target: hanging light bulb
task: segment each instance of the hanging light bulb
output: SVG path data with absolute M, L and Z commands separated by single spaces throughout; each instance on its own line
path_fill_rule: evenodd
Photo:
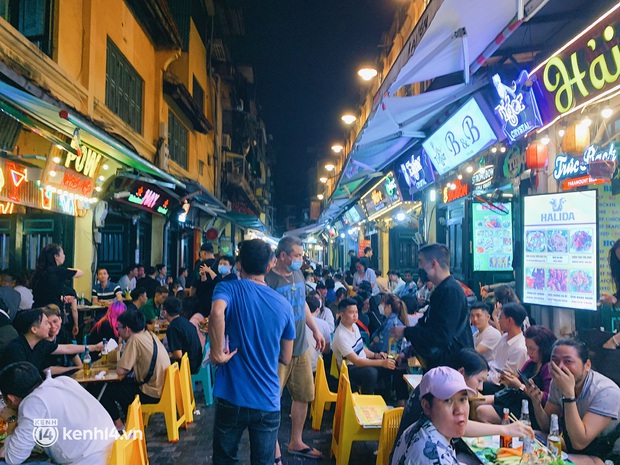
M 323 176 L 324 177 L 320 177 L 319 180 L 320 182 L 325 184 L 326 183 L 327 183 L 328 178 Z
M 339 153 L 343 151 L 344 149 L 345 148 L 341 145 L 339 144 L 335 144 L 331 146 L 331 150 L 335 152 L 335 153 Z
M 548 135 L 546 133 L 542 138 L 541 140 L 542 144 L 547 145 L 550 143 L 550 139 Z
M 349 125 L 356 121 L 357 120 L 356 116 L 355 116 L 351 114 L 346 114 L 342 116 L 341 119 L 345 124 Z
M 605 119 L 607 119 L 612 116 L 613 112 L 613 110 L 608 106 L 606 106 L 601 112 L 601 116 Z
M 469 165 L 466 168 L 466 172 L 468 173 L 472 173 L 474 169 L 473 170 L 473 166 Z
M 322 194 L 318 194 L 317 197 L 318 200 L 322 200 L 324 199 L 324 195 Z
M 587 128 L 590 127 L 591 123 L 592 123 L 591 119 L 587 116 L 580 122 L 580 124 L 583 128 Z
M 558 131 L 558 135 L 561 137 L 564 137 L 566 131 L 564 130 L 566 129 L 561 129 Z

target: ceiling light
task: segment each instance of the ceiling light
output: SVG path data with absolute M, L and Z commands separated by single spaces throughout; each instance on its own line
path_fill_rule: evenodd
M 60 163 L 60 161 L 61 161 L 59 157 L 53 157 L 53 162 L 56 163 Z
M 341 117 L 341 118 L 344 123 L 348 125 L 349 125 L 356 121 L 357 120 L 356 116 L 355 116 L 351 114 L 346 114 Z
M 358 69 L 358 74 L 362 79 L 366 81 L 370 81 L 373 78 L 378 74 L 377 70 L 373 68 L 363 68 L 359 70 Z
M 51 170 L 49 173 L 50 177 L 55 177 L 57 173 L 55 170 Z
M 101 181 L 104 181 L 105 179 L 105 178 L 102 174 L 101 177 L 100 175 L 98 179 Z
M 322 200 L 324 199 L 324 195 L 322 194 L 318 194 L 317 197 L 318 200 Z
M 492 154 L 493 153 L 496 153 L 497 151 L 497 147 L 493 146 L 491 149 Z
M 561 137 L 563 137 L 565 134 L 565 129 L 561 129 L 558 131 L 558 135 Z
M 323 176 L 324 177 L 320 177 L 319 180 L 320 182 L 325 184 L 326 183 L 327 183 L 328 178 Z
M 345 238 L 345 236 L 346 238 L 345 233 L 341 233 L 340 236 L 341 238 Z
M 500 146 L 500 151 L 501 153 L 505 153 L 506 151 L 506 147 L 502 146 L 501 148 Z
M 460 173 L 457 177 L 458 180 L 462 180 L 463 177 Z
M 466 168 L 466 172 L 468 173 L 472 173 L 474 169 L 473 168 L 471 165 L 468 165 Z
M 605 119 L 607 119 L 612 116 L 613 112 L 613 111 L 610 107 L 606 106 L 601 112 L 601 116 Z
M 332 145 L 331 150 L 335 152 L 335 153 L 339 153 L 343 151 L 344 149 L 344 147 L 343 146 L 339 144 L 334 144 L 336 145 Z
M 544 145 L 548 145 L 550 143 L 550 139 L 546 133 L 542 138 L 541 141 L 542 144 Z
M 102 167 L 104 170 L 108 170 L 109 168 L 110 167 L 106 164 L 103 164 Z
M 101 186 L 96 186 L 95 189 L 98 193 L 99 192 L 101 191 Z
M 580 122 L 580 125 L 585 128 L 591 127 L 590 126 L 592 122 L 591 119 L 587 116 Z
M 405 218 L 405 214 L 403 212 L 399 212 L 398 214 L 397 212 L 396 219 L 398 221 L 403 221 Z
M 331 163 L 329 163 L 325 165 L 325 169 L 330 172 L 335 169 L 335 165 Z
M 452 183 L 451 185 L 450 183 L 450 189 L 452 190 L 456 190 L 457 187 L 456 184 Z

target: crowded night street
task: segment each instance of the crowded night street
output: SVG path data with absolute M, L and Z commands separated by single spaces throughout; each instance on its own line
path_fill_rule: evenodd
M 620 465 L 620 82 L 620 0 L 0 0 L 0 464 L 115 465 L 349 465 Z

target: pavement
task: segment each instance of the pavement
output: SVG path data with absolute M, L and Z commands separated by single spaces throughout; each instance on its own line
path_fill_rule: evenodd
M 195 415 L 193 424 L 189 425 L 187 430 L 182 428 L 180 432 L 180 441 L 175 444 L 168 443 L 163 415 L 157 414 L 152 416 L 146 430 L 147 448 L 150 465 L 186 464 L 190 465 L 212 464 L 212 445 L 214 414 L 214 406 L 207 407 L 204 402 L 204 395 L 199 389 L 195 394 L 197 405 L 200 415 Z M 286 389 L 282 399 L 282 413 L 279 437 L 283 452 L 282 461 L 284 465 L 309 465 L 334 464 L 336 460 L 329 458 L 329 450 L 331 443 L 331 431 L 334 406 L 323 415 L 322 431 L 312 431 L 309 416 L 306 422 L 303 437 L 307 444 L 321 451 L 324 459 L 315 460 L 291 456 L 286 452 L 288 443 L 290 439 L 291 427 L 290 413 L 291 401 Z M 351 453 L 350 464 L 363 465 L 374 465 L 376 461 L 375 453 L 378 444 L 374 442 L 354 442 Z M 247 431 L 241 442 L 239 452 L 239 464 L 250 464 L 250 451 Z

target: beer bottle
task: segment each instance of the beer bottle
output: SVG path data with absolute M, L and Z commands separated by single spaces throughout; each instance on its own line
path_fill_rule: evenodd
M 512 444 L 512 438 L 511 436 L 502 434 L 500 437 L 500 447 L 503 448 L 510 448 Z M 510 424 L 510 420 L 509 415 L 510 412 L 508 408 L 504 408 L 503 410 L 503 414 L 502 425 L 505 425 Z
M 561 458 L 561 440 L 560 436 L 558 416 L 556 414 L 552 414 L 550 420 L 550 430 L 549 434 L 547 438 L 547 446 L 550 452 L 556 459 Z
M 83 366 L 84 376 L 87 377 L 91 375 L 92 360 L 89 351 L 88 347 L 86 347 L 83 360 Z

